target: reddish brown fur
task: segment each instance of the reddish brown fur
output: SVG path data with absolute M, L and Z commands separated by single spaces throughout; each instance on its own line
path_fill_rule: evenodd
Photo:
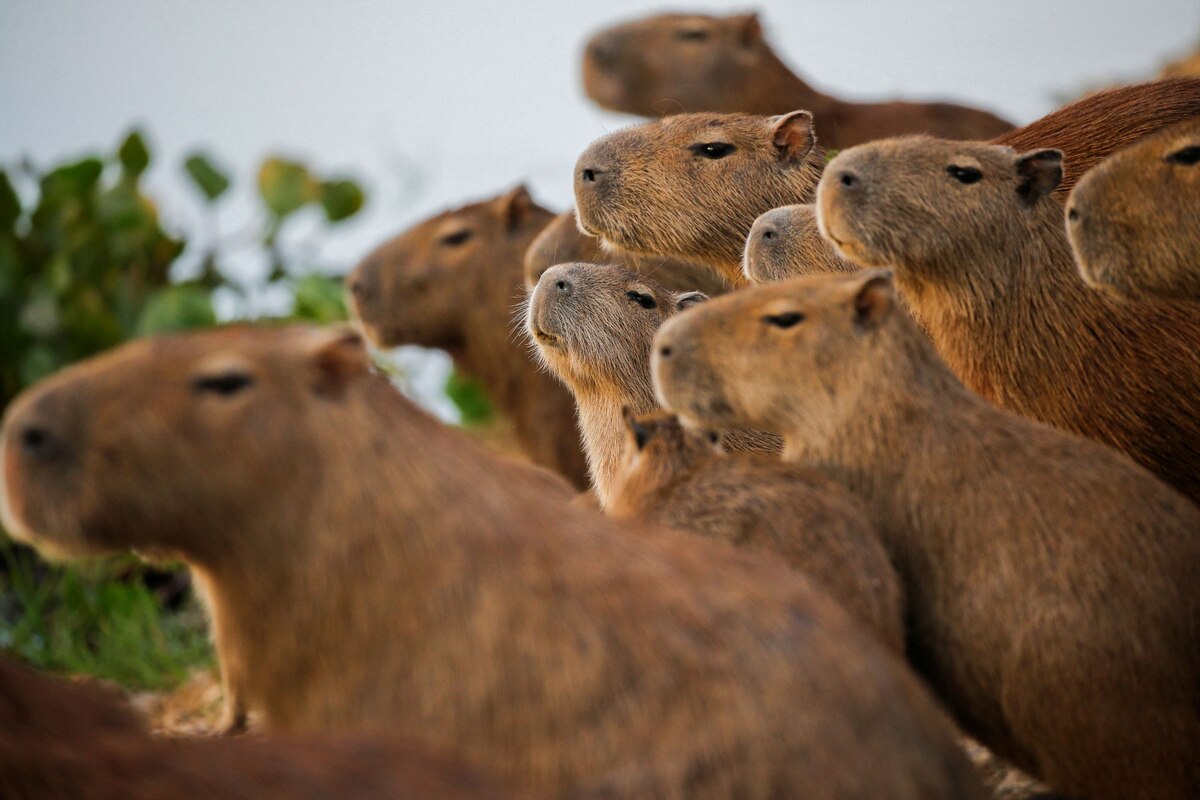
M 818 136 L 829 147 L 842 148 L 877 139 L 909 133 L 924 133 L 955 139 L 986 139 L 1011 129 L 1012 124 L 986 111 L 946 102 L 848 102 L 818 91 L 788 69 L 766 41 L 755 13 L 724 17 L 688 14 L 664 14 L 612 27 L 593 35 L 585 48 L 583 70 L 585 90 L 589 97 L 608 109 L 650 116 L 689 112 L 745 113 L 771 115 L 802 107 L 815 112 Z
M 128 548 L 178 556 L 207 579 L 221 663 L 240 667 L 247 698 L 272 730 L 408 729 L 546 797 L 699 798 L 845 797 L 952 798 L 981 796 L 943 718 L 902 665 L 801 577 L 755 554 L 665 530 L 632 528 L 549 499 L 521 473 L 508 471 L 463 435 L 433 422 L 370 370 L 360 342 L 307 329 L 233 329 L 137 342 L 48 379 L 10 405 L 3 434 L 5 527 L 42 548 L 75 553 Z
M 653 365 L 657 393 L 664 404 L 698 426 L 752 425 L 783 434 L 786 459 L 810 464 L 863 497 L 903 579 L 909 602 L 909 654 L 972 735 L 1070 796 L 1114 799 L 1200 797 L 1200 509 L 1116 451 L 1000 410 L 963 388 L 900 306 L 885 270 L 857 274 L 816 276 L 739 291 L 668 320 L 656 337 Z M 788 327 L 771 322 L 802 316 Z
M 519 335 L 513 334 L 513 310 L 523 296 L 522 279 L 524 252 L 553 215 L 535 203 L 521 186 L 505 195 L 447 211 L 425 220 L 378 247 L 348 277 L 352 307 L 368 336 L 381 347 L 411 344 L 445 349 L 454 357 L 457 368 L 481 381 L 490 399 L 512 423 L 517 441 L 534 462 L 559 472 L 578 486 L 586 486 L 586 461 L 574 425 L 574 407 L 569 393 L 541 370 L 531 358 Z M 465 233 L 468 237 L 459 243 L 454 237 Z
M 772 555 L 808 576 L 895 651 L 903 652 L 903 596 L 898 578 L 860 500 L 835 483 L 800 465 L 781 461 L 777 456 L 751 453 L 724 454 L 716 432 L 684 430 L 675 415 L 660 411 L 635 418 L 628 414 L 622 467 L 614 483 L 608 513 L 617 518 L 644 521 L 719 539 Z

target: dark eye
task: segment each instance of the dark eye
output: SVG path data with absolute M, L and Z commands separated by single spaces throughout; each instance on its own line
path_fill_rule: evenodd
M 789 312 L 776 315 L 767 315 L 762 318 L 765 323 L 784 329 L 790 328 L 806 319 L 804 314 L 799 312 Z
M 972 184 L 981 180 L 983 176 L 982 172 L 978 169 L 973 167 L 964 167 L 952 165 L 947 168 L 947 173 L 960 182 L 964 184 Z
M 193 382 L 193 390 L 197 392 L 209 392 L 221 396 L 230 396 L 253 384 L 253 379 L 248 374 L 237 372 L 228 372 L 216 375 L 198 377 Z
M 657 308 L 657 304 L 653 296 L 631 290 L 627 292 L 627 297 L 631 300 L 639 304 L 642 308 L 649 309 Z
M 464 229 L 444 236 L 440 240 L 441 244 L 453 247 L 462 245 L 471 238 L 473 232 Z
M 1200 145 L 1191 145 L 1168 155 L 1165 159 L 1168 163 L 1190 166 L 1200 163 Z
M 722 142 L 711 142 L 692 145 L 689 149 L 696 155 L 715 160 L 723 158 L 736 150 L 735 146 L 731 144 Z
M 699 42 L 707 40 L 709 31 L 700 29 L 684 29 L 676 32 L 676 38 L 683 41 Z

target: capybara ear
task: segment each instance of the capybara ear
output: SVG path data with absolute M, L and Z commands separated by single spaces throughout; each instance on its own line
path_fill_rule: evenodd
M 677 310 L 681 311 L 704 302 L 709 299 L 707 295 L 698 291 L 690 291 L 676 294 L 675 299 Z
M 347 384 L 355 378 L 369 371 L 370 359 L 361 335 L 350 326 L 340 325 L 320 331 L 310 351 L 311 362 L 315 368 L 316 380 L 314 388 L 317 393 L 328 396 L 339 396 Z
M 811 112 L 804 110 L 798 110 L 771 119 L 770 136 L 779 160 L 785 163 L 799 163 L 806 157 L 816 144 L 816 136 Z
M 532 198 L 525 184 L 520 184 L 496 200 L 499 212 L 506 229 L 510 230 L 514 229 L 522 222 L 534 205 Z
M 1015 163 L 1016 171 L 1021 180 L 1018 186 L 1018 192 L 1027 203 L 1032 204 L 1041 197 L 1049 194 L 1061 183 L 1063 176 L 1062 161 L 1063 153 L 1056 149 L 1043 149 L 1026 153 L 1017 157 Z
M 741 46 L 748 48 L 760 43 L 764 37 L 760 21 L 757 13 L 752 12 L 733 17 L 732 22 L 737 33 L 737 39 Z
M 895 292 L 893 282 L 893 272 L 889 269 L 870 269 L 860 271 L 854 278 L 853 283 L 852 307 L 856 324 L 865 329 L 875 329 L 888 316 L 895 305 Z

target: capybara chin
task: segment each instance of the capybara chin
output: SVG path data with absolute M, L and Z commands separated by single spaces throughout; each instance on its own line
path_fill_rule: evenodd
M 806 200 L 813 191 L 824 163 L 808 111 L 795 111 L 775 118 L 743 115 L 685 114 L 617 131 L 592 143 L 577 161 L 574 182 L 580 228 L 620 248 L 637 253 L 664 254 L 709 264 L 735 286 L 746 283 L 741 273 L 742 249 L 752 221 L 765 209 Z M 710 185 L 713 191 L 697 190 Z
M 743 273 L 751 283 L 767 283 L 804 275 L 834 272 L 856 272 L 857 266 L 841 258 L 820 234 L 817 223 L 815 206 L 811 204 L 800 204 L 781 207 L 765 212 L 756 219 L 747 238 L 743 261 Z
M 1072 191 L 1067 204 L 1067 229 L 1080 273 L 1089 286 L 1133 298 L 1156 296 L 1171 300 L 1200 301 L 1200 118 L 1171 127 L 1116 154 L 1088 172 Z
M 525 251 L 554 215 L 536 204 L 523 186 L 502 195 L 443 212 L 416 224 L 373 250 L 346 279 L 351 308 L 367 336 L 381 348 L 407 344 L 444 349 L 452 355 L 459 370 L 481 381 L 491 401 L 512 423 L 516 441 L 533 462 L 556 471 L 580 487 L 586 485 L 586 462 L 574 426 L 574 410 L 570 395 L 539 369 L 512 330 L 513 309 L 523 296 L 522 275 Z
M 951 707 L 968 733 L 1070 796 L 1098 799 L 1200 797 L 1200 536 L 1200 509 L 1117 451 L 999 409 L 964 389 L 900 305 L 886 270 L 855 274 L 816 276 L 741 290 L 668 320 L 655 338 L 655 386 L 662 403 L 699 426 L 754 425 L 783 434 L 786 459 L 809 463 L 862 497 L 905 583 L 909 612 L 908 655 Z
M 901 295 L 950 368 L 971 390 L 1016 413 L 1092 438 L 1123 451 L 1192 498 L 1200 501 L 1200 316 L 1187 304 L 1160 302 L 1119 302 L 1089 289 L 1078 276 L 1064 228 L 1062 207 L 1050 197 L 1062 178 L 1061 153 L 1051 149 L 1019 154 L 1000 146 L 912 137 L 875 142 L 844 151 L 829 163 L 818 190 L 818 218 L 822 234 L 855 264 L 894 266 Z
M 176 553 L 206 582 L 221 666 L 270 731 L 407 731 L 541 797 L 704 798 L 978 798 L 981 793 L 945 719 L 915 676 L 807 580 L 767 558 L 665 529 L 629 526 L 546 496 L 541 482 L 486 454 L 463 434 L 439 425 L 372 371 L 358 337 L 303 328 L 219 330 L 137 342 L 59 373 L 13 401 L 3 428 L 5 521 L 33 543 L 82 541 L 108 549 L 150 547 Z
M 733 112 L 775 114 L 806 107 L 817 113 L 818 134 L 829 147 L 840 148 L 883 137 L 919 132 L 959 139 L 985 139 L 1010 129 L 1012 124 L 990 113 L 956 104 L 911 102 L 852 103 L 821 93 L 793 73 L 779 58 L 766 41 L 756 13 L 723 17 L 693 14 L 663 14 L 607 28 L 594 35 L 586 44 L 583 60 L 583 78 L 586 95 L 605 108 L 651 117 L 687 112 Z

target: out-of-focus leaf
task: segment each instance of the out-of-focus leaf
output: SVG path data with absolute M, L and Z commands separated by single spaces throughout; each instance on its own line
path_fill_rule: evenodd
M 189 156 L 184 163 L 185 170 L 208 201 L 214 201 L 222 195 L 230 186 L 230 181 L 223 171 L 217 168 L 207 156 L 199 151 Z
M 335 223 L 346 219 L 356 214 L 362 207 L 365 201 L 364 192 L 356 182 L 346 179 L 337 179 L 324 182 L 321 186 L 321 202 L 328 220 Z
M 59 167 L 47 174 L 42 180 L 43 203 L 57 203 L 69 198 L 79 198 L 89 194 L 93 189 L 103 172 L 103 163 L 100 159 L 92 157 Z
M 295 296 L 293 314 L 294 318 L 325 324 L 347 320 L 348 316 L 345 301 L 345 292 L 341 280 L 321 275 L 311 274 L 296 281 L 294 290 Z
M 157 291 L 148 299 L 137 325 L 138 335 L 144 335 L 216 325 L 216 316 L 212 306 L 210 294 L 207 290 L 193 285 L 176 285 L 166 287 Z
M 308 203 L 318 199 L 320 195 L 320 185 L 311 175 L 303 164 L 275 157 L 265 160 L 259 171 L 258 184 L 260 195 L 270 211 L 277 217 L 286 217 Z
M 21 210 L 19 198 L 14 189 L 6 172 L 0 169 L 0 230 L 10 231 L 19 217 Z
M 59 360 L 53 349 L 47 345 L 38 343 L 26 350 L 21 358 L 20 375 L 22 384 L 27 386 L 55 372 L 60 366 Z
M 140 131 L 136 130 L 131 131 L 119 147 L 118 156 L 125 173 L 131 177 L 136 178 L 148 167 L 150 159 L 150 154 L 144 138 Z
M 463 375 L 456 371 L 451 373 L 445 388 L 447 395 L 460 411 L 462 424 L 466 426 L 477 425 L 487 422 L 494 415 L 494 409 L 481 383 L 474 379 Z

